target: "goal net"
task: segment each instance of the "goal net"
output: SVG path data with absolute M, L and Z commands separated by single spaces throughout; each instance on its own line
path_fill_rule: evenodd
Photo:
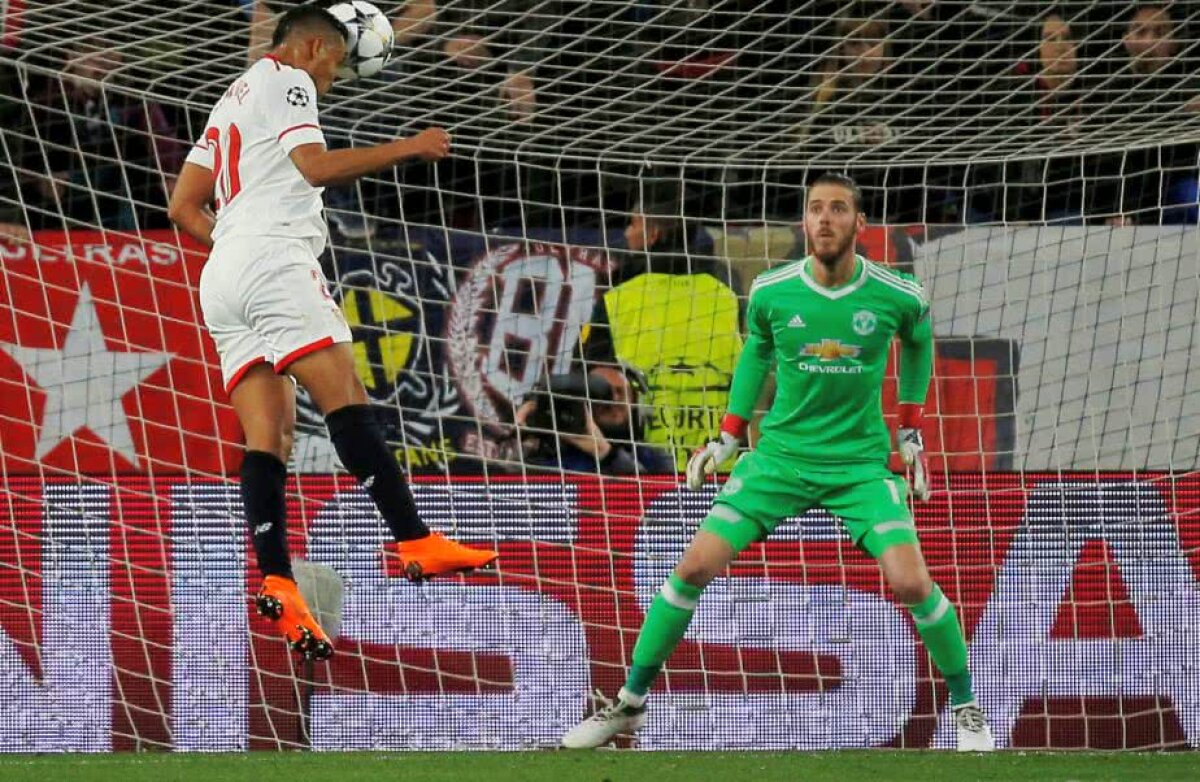
M 551 745 L 590 710 L 592 690 L 616 694 L 647 606 L 702 519 L 723 479 L 689 492 L 676 475 L 690 448 L 712 436 L 725 408 L 748 286 L 758 272 L 804 257 L 804 183 L 826 169 L 851 173 L 863 187 L 870 226 L 859 239 L 862 255 L 920 276 L 931 300 L 937 351 L 925 432 L 935 468 L 933 500 L 913 507 L 931 573 L 961 612 L 979 697 L 1002 747 L 1183 749 L 1200 745 L 1200 382 L 1198 3 L 881 2 L 458 0 L 382 3 L 397 29 L 397 57 L 379 77 L 335 87 L 321 111 L 331 145 L 364 145 L 439 123 L 454 134 L 454 157 L 435 165 L 410 164 L 325 193 L 332 245 L 321 261 L 354 336 L 356 364 L 431 527 L 501 550 L 498 573 L 410 585 L 379 556 L 385 533 L 365 493 L 340 468 L 319 416 L 302 392 L 287 493 L 292 554 L 333 569 L 345 585 L 336 655 L 328 664 L 299 664 L 248 601 L 258 584 L 236 485 L 242 442 L 196 298 L 204 250 L 172 230 L 164 208 L 175 174 L 215 100 L 266 45 L 280 2 L 0 1 L 0 748 L 12 751 L 527 748 Z M 694 622 L 654 692 L 641 749 L 951 747 L 947 694 L 907 616 L 832 516 L 814 509 L 750 549 L 705 592 Z M 647 252 L 630 250 L 625 230 L 636 213 L 669 238 Z M 890 421 L 896 400 L 895 361 L 883 390 Z

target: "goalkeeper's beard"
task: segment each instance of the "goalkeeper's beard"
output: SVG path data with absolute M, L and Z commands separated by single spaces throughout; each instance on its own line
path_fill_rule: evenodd
M 828 271 L 833 271 L 843 259 L 852 255 L 856 242 L 857 236 L 852 232 L 834 251 L 827 253 L 819 253 L 814 250 L 813 257 L 825 267 Z M 816 247 L 816 242 L 810 240 L 810 246 Z

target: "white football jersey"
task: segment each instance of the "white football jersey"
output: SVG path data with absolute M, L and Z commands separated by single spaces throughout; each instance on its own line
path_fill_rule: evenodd
M 213 232 L 214 243 L 228 237 L 279 236 L 310 239 L 323 248 L 328 235 L 322 209 L 322 188 L 310 186 L 288 156 L 299 145 L 326 142 L 319 124 L 316 85 L 305 71 L 285 65 L 269 55 L 255 63 L 227 89 L 210 114 L 204 132 L 187 157 L 187 161 L 212 170 L 215 181 L 216 223 Z

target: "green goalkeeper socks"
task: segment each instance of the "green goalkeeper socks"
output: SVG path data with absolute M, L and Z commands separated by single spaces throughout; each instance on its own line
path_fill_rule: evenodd
M 624 687 L 632 695 L 641 696 L 647 694 L 663 665 L 682 639 L 691 620 L 703 590 L 688 583 L 672 573 L 652 601 L 633 651 L 633 662 Z M 910 607 L 919 632 L 936 666 L 942 674 L 950 691 L 952 705 L 958 705 L 974 699 L 970 674 L 967 667 L 967 647 L 954 607 L 935 583 L 932 593 L 924 601 Z
M 633 663 L 624 688 L 633 695 L 645 696 L 662 667 L 683 637 L 690 622 L 703 590 L 688 583 L 672 573 L 652 601 L 633 651 Z
M 974 699 L 970 674 L 967 666 L 968 652 L 964 636 L 954 607 L 935 582 L 931 594 L 921 603 L 909 606 L 919 634 L 923 640 L 935 665 L 942 674 L 950 691 L 952 706 L 966 703 Z

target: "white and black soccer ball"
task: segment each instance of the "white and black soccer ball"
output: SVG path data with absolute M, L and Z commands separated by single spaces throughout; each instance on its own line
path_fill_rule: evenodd
M 394 42 L 394 33 L 390 20 L 373 4 L 364 0 L 347 0 L 329 5 L 326 10 L 344 26 L 348 33 L 346 62 L 338 69 L 338 77 L 346 79 L 364 78 L 378 74 L 391 58 Z

